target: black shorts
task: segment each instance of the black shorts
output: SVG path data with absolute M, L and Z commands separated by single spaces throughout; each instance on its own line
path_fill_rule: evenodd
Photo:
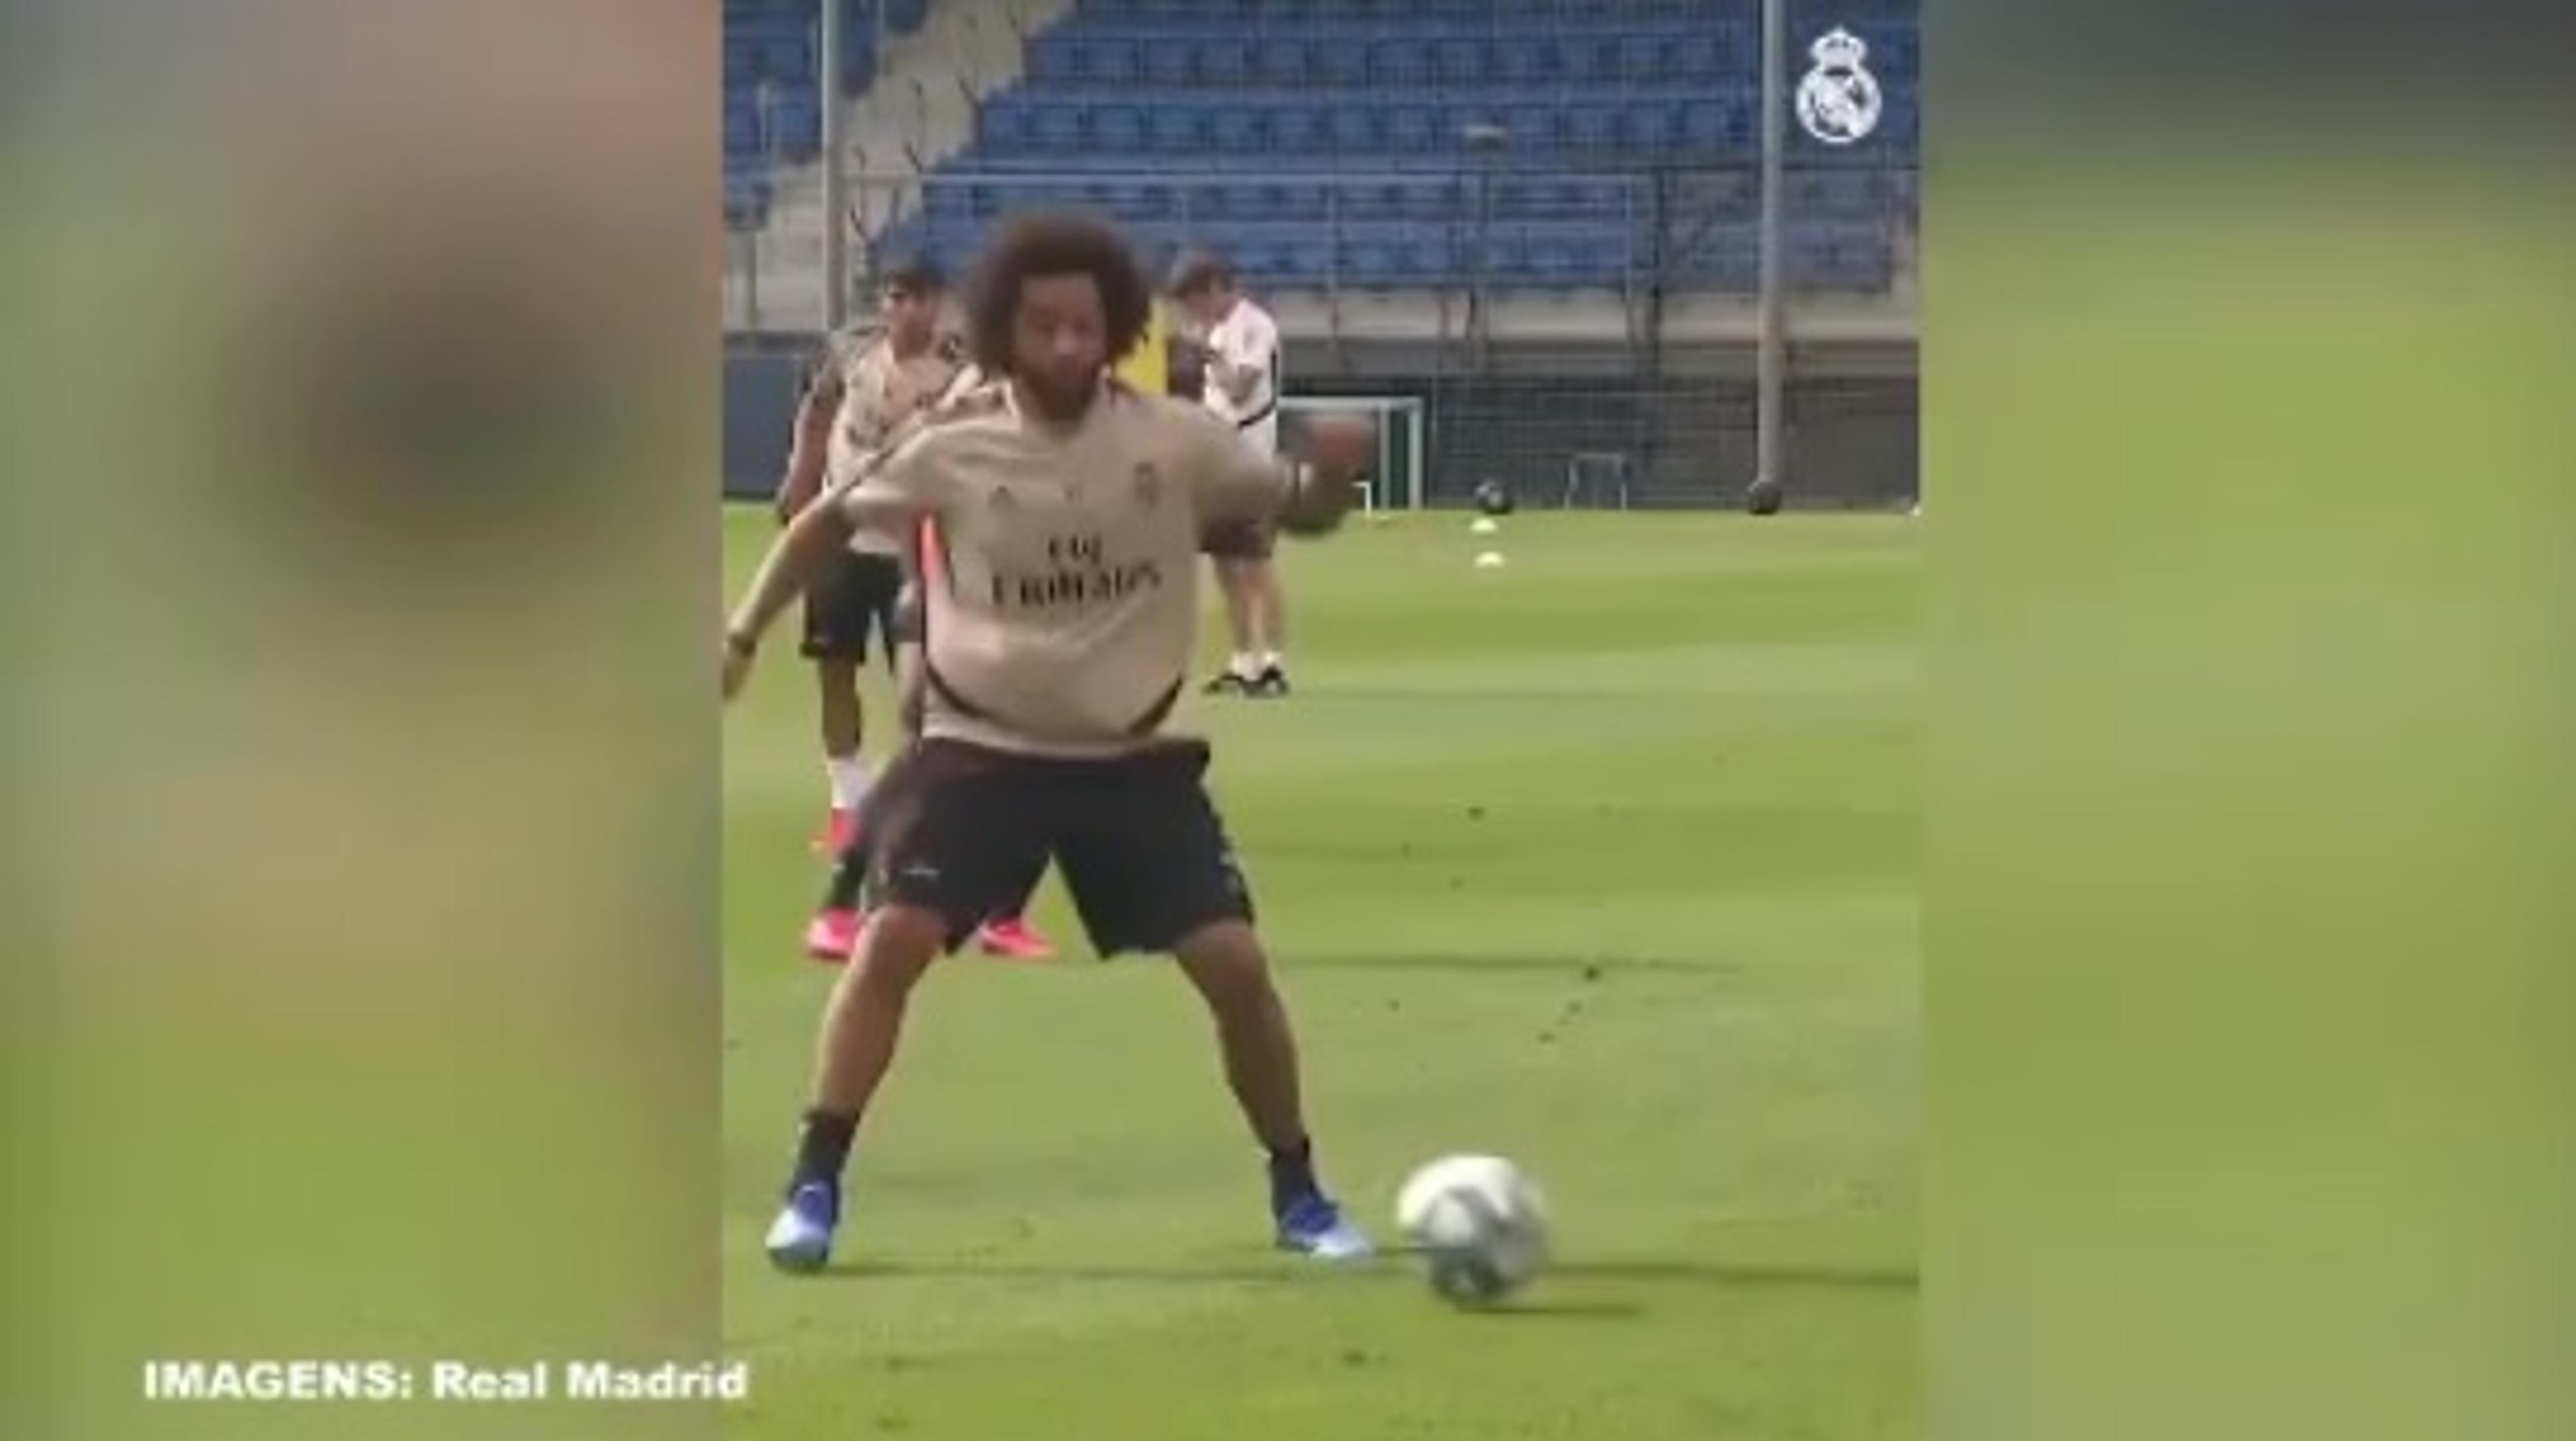
M 893 636 L 895 603 L 904 581 L 901 564 L 894 556 L 846 552 L 837 557 L 828 575 L 806 593 L 801 653 L 808 659 L 833 659 L 863 662 L 868 658 L 871 631 Z
M 1093 947 L 1103 958 L 1126 952 L 1168 953 L 1192 933 L 1214 922 L 1254 919 L 1251 895 L 1202 780 L 1210 757 L 1205 744 L 1178 741 L 1116 759 L 1082 760 L 1023 756 L 949 740 L 922 741 L 907 758 L 912 769 L 898 797 L 871 796 L 876 842 L 872 890 L 881 901 L 930 909 L 944 919 L 953 948 L 985 920 L 1018 906 L 1050 857 L 1059 865 Z
M 924 600 L 917 585 L 907 581 L 901 588 L 892 610 L 890 643 L 896 645 L 921 645 L 925 642 L 926 620 Z
M 1271 559 L 1275 544 L 1275 526 L 1268 521 L 1243 520 L 1222 522 L 1209 526 L 1202 534 L 1202 550 L 1214 559 L 1256 561 Z
M 883 853 L 878 838 L 880 827 L 916 804 L 922 788 L 924 742 L 917 740 L 905 746 L 880 772 L 868 792 L 861 828 L 853 843 L 867 872 L 856 880 L 865 909 L 873 909 L 887 901 L 875 857 Z M 1017 875 L 996 878 L 994 893 L 1005 896 L 982 919 L 986 921 L 1024 914 L 1043 875 L 1047 859 L 1045 851 L 1035 849 L 1024 856 Z M 836 874 L 835 886 L 849 879 Z M 846 853 L 842 864 L 850 864 Z

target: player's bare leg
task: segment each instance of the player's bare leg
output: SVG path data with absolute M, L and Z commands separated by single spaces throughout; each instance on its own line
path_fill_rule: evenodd
M 1334 1259 L 1366 1255 L 1370 1249 L 1366 1238 L 1344 1221 L 1317 1181 L 1302 1105 L 1298 1049 L 1285 1002 L 1274 983 L 1263 947 L 1250 924 L 1229 919 L 1206 925 L 1182 940 L 1175 953 L 1179 966 L 1205 1001 L 1214 1021 L 1228 1083 L 1249 1125 L 1269 1156 L 1272 1206 L 1283 1246 Z
M 1251 926 L 1236 920 L 1205 926 L 1182 942 L 1175 955 L 1182 970 L 1207 1004 L 1216 1027 L 1228 1082 L 1256 1137 L 1272 1152 L 1295 1148 L 1305 1140 L 1296 1043 L 1284 1001 L 1273 981 L 1263 948 Z
M 840 975 L 824 1010 L 812 1087 L 813 1110 L 855 1119 L 862 1115 L 892 1062 L 911 992 L 945 947 L 947 923 L 932 911 L 896 903 L 874 913 L 849 966 Z
M 768 1234 L 767 1250 L 774 1263 L 788 1270 L 816 1270 L 828 1260 L 840 1210 L 840 1181 L 855 1134 L 894 1058 L 911 992 L 945 947 L 947 924 L 937 913 L 896 903 L 872 915 L 850 964 L 839 976 L 822 1018 L 812 1085 L 785 1207 Z
M 1223 600 L 1231 652 L 1227 666 L 1204 689 L 1211 694 L 1246 693 L 1260 674 L 1258 638 L 1256 632 L 1256 599 L 1249 582 L 1247 562 L 1222 556 L 1211 558 L 1211 570 Z
M 1277 561 L 1268 557 L 1239 562 L 1244 574 L 1242 587 L 1247 597 L 1248 632 L 1255 655 L 1253 692 L 1259 695 L 1284 695 L 1288 689 L 1283 657 L 1287 640 L 1286 607 Z
M 863 723 L 859 686 L 859 664 L 853 659 L 827 655 L 813 661 L 818 687 L 819 730 L 830 794 L 830 812 L 826 830 L 813 843 L 819 852 L 836 856 L 847 848 L 854 833 L 856 812 L 869 782 L 861 754 Z

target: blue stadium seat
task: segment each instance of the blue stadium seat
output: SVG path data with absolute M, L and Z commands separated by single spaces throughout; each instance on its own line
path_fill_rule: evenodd
M 1491 47 L 1479 39 L 1462 36 L 1437 40 L 1432 47 L 1432 69 L 1438 83 L 1450 86 L 1465 86 L 1487 82 L 1498 68 Z
M 1278 193 L 1276 213 L 1289 222 L 1308 225 L 1324 223 L 1332 214 L 1327 185 L 1312 181 L 1290 181 L 1276 187 Z
M 1542 153 L 1557 147 L 1557 116 L 1553 107 L 1543 102 L 1521 101 L 1507 106 L 1499 117 L 1509 136 L 1509 145 L 1515 152 Z
M 1493 74 L 1496 79 L 1513 84 L 1541 83 L 1556 79 L 1559 73 L 1557 52 L 1538 37 L 1530 35 L 1514 35 L 1498 39 L 1493 50 Z
M 1570 34 L 1560 38 L 1563 72 L 1577 81 L 1594 85 L 1609 85 L 1621 82 L 1622 44 L 1620 37 L 1612 34 Z
M 1620 130 L 1622 145 L 1631 150 L 1660 153 L 1679 148 L 1683 142 L 1686 122 L 1685 102 L 1679 99 L 1646 98 L 1632 102 L 1622 113 Z
M 1728 55 L 1721 34 L 1716 30 L 1695 28 L 1680 33 L 1674 42 L 1676 77 L 1686 81 L 1705 82 L 1717 80 L 1725 74 Z
M 1015 151 L 1027 149 L 1031 130 L 1028 110 L 1013 97 L 988 102 L 982 109 L 979 118 L 979 136 L 985 145 L 996 150 Z
M 776 110 L 778 148 L 781 154 L 794 161 L 801 162 L 811 159 L 820 151 L 821 119 L 820 103 L 811 92 L 791 92 L 781 97 Z
M 1301 239 L 1290 243 L 1285 273 L 1289 283 L 1317 284 L 1322 282 L 1332 274 L 1331 241 L 1316 239 Z
M 1574 105 L 1568 109 L 1569 125 L 1568 144 L 1579 150 L 1597 152 L 1615 150 L 1620 142 L 1619 108 L 1611 104 L 1591 102 Z
M 1402 216 L 1414 220 L 1438 220 L 1457 213 L 1464 199 L 1462 188 L 1456 179 L 1449 177 L 1434 177 L 1407 181 L 1403 184 L 1399 204 Z
M 1678 79 L 1676 35 L 1661 33 L 1639 33 L 1624 36 L 1619 39 L 1616 69 L 1619 80 L 1630 85 L 1659 84 Z
M 1301 38 L 1273 37 L 1256 42 L 1252 48 L 1251 67 L 1254 75 L 1264 84 L 1283 87 L 1301 87 L 1315 83 L 1319 68 L 1315 45 Z
M 1098 108 L 1093 117 L 1092 139 L 1098 149 L 1120 155 L 1140 155 L 1146 148 L 1146 110 L 1142 106 L 1123 104 L 1107 104 Z
M 1037 111 L 1034 141 L 1036 148 L 1055 154 L 1071 154 L 1086 148 L 1088 108 L 1075 104 L 1057 103 L 1044 106 Z
M 1214 111 L 1212 117 L 1212 139 L 1217 150 L 1230 155 L 1247 155 L 1267 150 L 1271 138 L 1267 111 L 1248 107 L 1222 107 Z
M 1347 235 L 1342 241 L 1336 263 L 1339 274 L 1346 282 L 1383 288 L 1391 284 L 1397 269 L 1396 250 L 1393 236 L 1381 230 L 1368 230 Z
M 1273 144 L 1282 153 L 1293 155 L 1328 151 L 1333 141 L 1326 109 L 1316 104 L 1293 101 L 1277 108 L 1272 115 Z
M 1090 59 L 1090 73 L 1093 83 L 1106 87 L 1123 88 L 1134 84 L 1142 73 L 1143 65 L 1139 44 L 1124 38 L 1092 48 Z
M 1193 57 L 1189 41 L 1179 38 L 1163 37 L 1145 42 L 1143 49 L 1143 78 L 1153 85 L 1170 88 L 1187 87 L 1194 79 Z
M 1382 149 L 1384 142 L 1381 113 L 1373 108 L 1359 105 L 1344 105 L 1329 112 L 1335 149 L 1345 152 L 1368 152 Z
M 1204 146 L 1199 126 L 1199 115 L 1195 110 L 1173 105 L 1150 107 L 1149 150 L 1166 155 L 1181 155 L 1204 151 Z
M 1730 148 L 1731 127 L 1725 102 L 1714 99 L 1685 101 L 1683 108 L 1683 146 L 1695 150 L 1715 151 Z
M 1315 58 L 1326 84 L 1337 89 L 1360 89 L 1370 84 L 1372 55 L 1370 48 L 1354 39 L 1346 39 L 1318 41 Z
M 1376 40 L 1369 45 L 1370 78 L 1376 85 L 1401 87 L 1426 86 L 1435 82 L 1435 72 L 1430 45 L 1418 36 L 1400 35 Z
M 1231 223 L 1247 218 L 1240 209 L 1246 193 L 1221 183 L 1207 182 L 1189 185 L 1181 194 L 1181 218 L 1184 223 L 1196 226 Z
M 1194 63 L 1198 83 L 1210 86 L 1239 86 L 1247 82 L 1252 73 L 1251 45 L 1241 39 L 1223 38 L 1202 43 L 1195 48 Z
M 1442 134 L 1441 112 L 1432 105 L 1417 103 L 1402 103 L 1387 109 L 1387 144 L 1400 155 L 1415 155 L 1446 147 L 1450 137 Z

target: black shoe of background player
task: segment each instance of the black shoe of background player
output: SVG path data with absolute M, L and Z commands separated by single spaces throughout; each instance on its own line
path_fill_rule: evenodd
M 1241 695 L 1249 694 L 1254 683 L 1230 668 L 1220 672 L 1202 685 L 1201 693 L 1208 696 Z
M 1283 668 L 1275 664 L 1267 667 L 1249 682 L 1244 683 L 1244 695 L 1256 698 L 1286 698 L 1290 693 L 1290 685 Z

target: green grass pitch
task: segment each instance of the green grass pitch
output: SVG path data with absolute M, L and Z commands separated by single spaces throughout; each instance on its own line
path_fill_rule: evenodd
M 1216 742 L 1215 779 L 1303 1038 L 1310 1107 L 1326 1181 L 1384 1238 L 1393 1191 L 1408 1166 L 1449 1150 L 1491 1150 L 1522 1160 L 1550 1191 L 1560 1264 L 1504 1313 L 1450 1312 L 1399 1261 L 1338 1273 L 1269 1252 L 1259 1164 L 1222 1087 L 1202 1012 L 1164 962 L 1092 962 L 1052 878 L 1036 918 L 1073 953 L 1049 967 L 958 959 L 924 985 L 900 1064 L 860 1142 L 837 1269 L 816 1279 L 773 1276 L 761 1256 L 829 976 L 795 948 L 821 873 L 804 848 L 822 799 L 809 676 L 784 635 L 726 728 L 726 1345 L 755 1375 L 729 1435 L 1229 1441 L 1546 1437 L 1599 1441 L 1901 1437 L 1916 1429 L 1918 523 L 1882 517 L 1527 515 L 1476 538 L 1461 515 L 1407 515 L 1288 551 L 1298 696 L 1280 705 L 1191 701 L 1180 720 Z M 738 585 L 771 529 L 757 511 L 727 516 L 728 585 Z

